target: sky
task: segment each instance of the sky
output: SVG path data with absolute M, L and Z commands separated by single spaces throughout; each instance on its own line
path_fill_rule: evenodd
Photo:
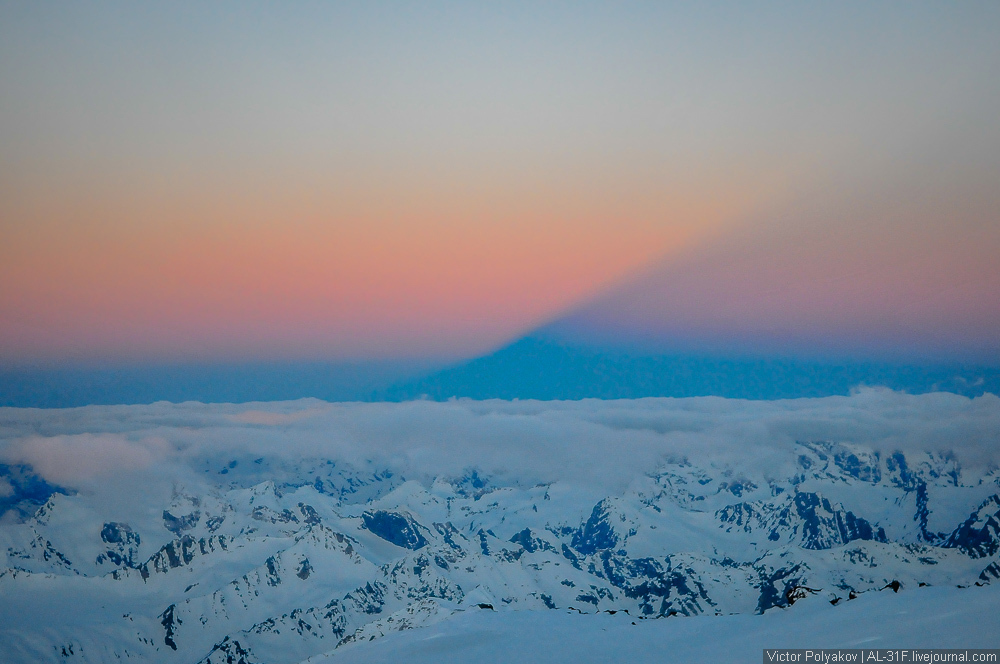
M 36 3 L 0 1 L 0 365 L 170 362 L 456 360 L 484 353 L 541 326 L 573 338 L 728 351 L 853 352 L 1000 361 L 1000 122 L 1000 6 L 993 2 L 941 3 L 502 3 Z

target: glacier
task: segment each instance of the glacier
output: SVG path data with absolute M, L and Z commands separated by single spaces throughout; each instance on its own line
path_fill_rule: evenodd
M 716 398 L 557 401 L 416 401 L 400 403 L 329 403 L 316 400 L 244 404 L 163 403 L 56 410 L 0 408 L 0 660 L 7 662 L 220 662 L 429 661 L 660 661 L 666 652 L 676 661 L 695 661 L 708 652 L 753 662 L 769 647 L 994 647 L 1000 560 L 1000 398 L 861 389 L 848 396 L 766 402 Z

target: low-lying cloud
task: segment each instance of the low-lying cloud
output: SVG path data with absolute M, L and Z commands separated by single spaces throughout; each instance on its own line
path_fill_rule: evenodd
M 145 469 L 167 456 L 171 450 L 170 446 L 163 438 L 148 438 L 138 441 L 132 441 L 121 435 L 112 433 L 104 434 L 83 433 L 74 435 L 61 435 L 48 437 L 34 436 L 13 441 L 0 449 L 0 458 L 9 463 L 27 464 L 48 481 L 65 486 L 73 486 L 83 481 L 112 475 L 118 473 Z
M 795 442 L 820 440 L 854 444 L 884 452 L 952 452 L 964 466 L 991 467 L 1000 462 L 1000 398 L 992 395 L 971 399 L 951 394 L 912 395 L 868 388 L 849 396 L 778 401 L 750 401 L 715 398 L 550 402 L 528 401 L 474 401 L 331 404 L 315 400 L 249 404 L 156 404 L 145 406 L 90 407 L 63 411 L 0 409 L 0 460 L 29 464 L 50 482 L 70 485 L 87 479 L 144 470 L 168 479 L 205 476 L 205 468 L 221 468 L 228 459 L 264 457 L 291 464 L 317 458 L 361 466 L 380 465 L 415 480 L 454 476 L 470 468 L 516 482 L 572 481 L 616 490 L 667 461 L 689 460 L 728 466 L 744 474 L 766 476 L 795 459 Z

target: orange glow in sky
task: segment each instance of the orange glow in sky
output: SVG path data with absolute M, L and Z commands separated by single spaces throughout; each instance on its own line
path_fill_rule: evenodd
M 79 358 L 342 358 L 431 356 L 449 358 L 483 351 L 567 308 L 651 260 L 684 248 L 749 205 L 749 195 L 721 201 L 689 194 L 664 200 L 576 198 L 524 193 L 443 192 L 437 197 L 385 197 L 382 201 L 293 190 L 289 193 L 253 192 L 185 199 L 68 197 L 61 201 L 38 201 L 20 213 L 34 221 L 12 231 L 0 253 L 0 281 L 20 286 L 0 293 L 6 323 L 0 329 L 0 349 L 43 359 L 51 354 Z
M 458 359 L 482 353 L 576 311 L 604 337 L 729 337 L 775 333 L 776 340 L 838 334 L 847 347 L 877 328 L 891 347 L 902 327 L 949 348 L 970 328 L 991 349 L 991 308 L 1000 262 L 980 259 L 1000 243 L 997 196 L 1000 191 L 1000 48 L 997 3 L 892 6 L 867 4 L 729 5 L 504 3 L 500 5 L 352 2 L 305 4 L 0 4 L 0 363 L 395 359 Z M 653 269 L 661 276 L 639 288 L 620 287 Z M 901 319 L 882 305 L 917 301 Z

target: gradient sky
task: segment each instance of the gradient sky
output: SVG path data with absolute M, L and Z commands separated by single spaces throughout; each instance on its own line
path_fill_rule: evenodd
M 0 363 L 110 361 L 456 358 L 474 355 L 557 318 L 563 333 L 656 340 L 749 350 L 782 346 L 1000 357 L 1000 3 L 976 3 L 630 3 L 254 3 L 0 2 Z

